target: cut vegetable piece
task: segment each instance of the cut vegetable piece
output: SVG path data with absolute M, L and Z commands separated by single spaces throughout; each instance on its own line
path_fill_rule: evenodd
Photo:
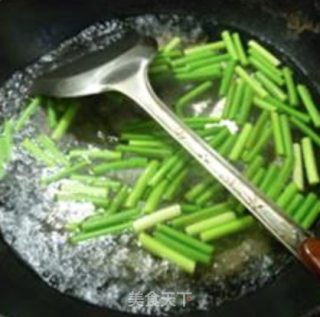
M 192 82 L 201 81 L 210 81 L 221 77 L 222 72 L 221 71 L 221 66 L 219 65 L 214 64 L 213 66 L 200 68 L 194 71 L 190 72 L 177 73 L 175 74 L 175 78 L 179 81 L 184 82 L 188 82 L 188 81 Z
M 35 97 L 37 98 L 32 99 L 26 109 L 24 110 L 23 111 L 20 116 L 15 123 L 15 131 L 18 132 L 22 129 L 29 120 L 32 115 L 36 112 L 40 105 L 41 101 L 39 97 Z
M 285 151 L 284 140 L 282 132 L 280 118 L 278 114 L 279 113 L 273 112 L 271 114 L 271 120 L 273 132 L 275 147 L 276 154 L 280 156 L 284 155 Z
M 56 165 L 56 163 L 54 159 L 48 155 L 35 143 L 30 140 L 31 139 L 26 138 L 22 143 L 23 148 L 28 151 L 28 153 L 34 157 L 35 159 L 44 163 L 48 166 L 51 167 Z
M 215 195 L 219 193 L 223 187 L 218 183 L 214 181 L 213 181 L 207 189 L 203 192 L 196 198 L 195 203 L 200 206 L 204 206 L 208 203 L 210 199 L 213 199 Z
M 187 117 L 183 118 L 183 122 L 187 124 L 187 125 L 192 124 L 196 124 L 198 123 L 202 125 L 213 123 L 216 123 L 220 121 L 220 117 L 202 116 L 200 117 Z
M 313 207 L 314 205 L 318 203 L 318 199 L 317 195 L 313 193 L 309 193 L 297 210 L 294 212 L 293 217 L 293 218 L 296 222 L 301 223 L 302 221 Z
M 250 52 L 250 49 L 249 52 L 251 55 L 248 59 L 251 65 L 255 67 L 257 70 L 261 72 L 265 75 L 271 80 L 278 85 L 282 85 L 284 84 L 284 80 L 283 80 L 281 71 L 270 64 L 266 63 L 261 57 L 257 56 L 254 52 Z
M 248 152 L 244 153 L 243 158 L 244 161 L 249 162 L 259 155 L 263 155 L 263 153 L 261 153 L 266 146 L 269 141 L 270 141 L 272 133 L 272 130 L 270 126 L 266 126 L 261 133 L 260 137 L 255 144 L 252 149 L 246 151 Z
M 220 147 L 217 149 L 219 153 L 223 156 L 227 156 L 231 151 L 234 146 L 235 143 L 237 139 L 237 135 L 236 134 L 232 134 L 234 135 L 231 135 L 226 139 L 224 144 Z
M 314 205 L 309 211 L 308 213 L 304 218 L 301 223 L 301 226 L 306 229 L 309 229 L 314 223 L 318 217 L 320 212 L 320 204 L 318 200 Z
M 276 200 L 282 191 L 288 179 L 291 177 L 293 168 L 293 157 L 291 156 L 286 158 L 281 168 L 278 179 L 276 180 L 271 188 L 266 193 L 269 198 Z
M 181 210 L 180 205 L 173 205 L 159 210 L 149 215 L 147 215 L 137 220 L 133 223 L 133 227 L 136 232 L 142 231 L 150 228 L 164 221 L 166 221 L 178 216 L 181 214 Z
M 212 82 L 208 81 L 205 82 L 197 86 L 189 91 L 184 95 L 178 99 L 175 105 L 176 110 L 179 116 L 184 116 L 184 108 L 197 98 L 198 98 L 208 91 L 212 88 Z
M 156 239 L 144 233 L 139 233 L 138 239 L 142 246 L 144 248 L 155 255 L 168 260 L 176 264 L 182 269 L 187 272 L 192 274 L 195 270 L 196 265 L 195 261 L 168 247 Z
M 57 162 L 57 164 L 65 165 L 69 165 L 70 162 L 68 160 L 65 156 L 59 149 L 53 141 L 47 136 L 43 134 L 40 134 L 37 139 L 42 146 L 46 151 L 48 153 L 49 153 L 52 158 Z
M 215 56 L 215 54 L 213 51 L 207 50 L 202 50 L 204 51 L 200 51 L 200 52 L 182 56 L 176 59 L 172 60 L 169 61 L 171 66 L 175 69 L 183 67 L 186 67 L 190 62 L 194 62 L 205 59 L 209 57 Z
M 302 144 L 301 142 L 302 147 L 302 151 L 304 164 L 306 170 L 306 174 L 308 181 L 309 185 L 315 185 L 319 183 L 320 181 L 317 165 L 315 155 L 312 144 L 310 138 L 306 137 L 302 139 Z
M 210 52 L 218 50 L 224 49 L 226 46 L 224 41 L 218 41 L 216 42 L 203 44 L 201 45 L 197 45 L 193 47 L 188 48 L 184 50 L 185 55 L 189 56 L 190 55 L 197 54 L 206 51 L 210 51 Z
M 223 31 L 221 35 L 224 42 L 227 50 L 230 55 L 234 60 L 238 60 L 238 56 L 236 50 L 235 43 L 234 45 L 233 39 L 229 31 Z
M 69 157 L 72 158 L 79 158 L 79 157 L 91 159 L 97 159 L 116 160 L 121 159 L 122 155 L 121 152 L 114 151 L 106 149 L 93 148 L 91 149 L 75 149 L 70 151 L 69 153 Z
M 273 183 L 277 178 L 279 174 L 279 167 L 274 164 L 270 164 L 268 169 L 261 184 L 259 184 L 259 188 L 260 188 L 262 192 L 266 192 L 268 190 L 272 187 Z
M 186 192 L 185 197 L 188 201 L 192 202 L 193 201 L 202 193 L 208 189 L 211 186 L 212 180 L 210 176 L 203 181 L 200 182 L 195 185 L 189 190 Z
M 168 173 L 166 176 L 166 177 L 169 181 L 174 181 L 177 176 L 184 170 L 188 170 L 188 168 L 189 162 L 193 159 L 190 157 L 182 157 L 177 163 Z
M 260 44 L 254 40 L 249 40 L 248 44 L 250 48 L 260 55 L 267 61 L 271 64 L 275 66 L 277 66 L 281 64 L 280 60 L 273 55 L 275 54 L 273 54 Z
M 165 149 L 170 149 L 170 145 L 165 142 L 158 140 L 131 140 L 127 143 L 129 143 L 129 146 L 138 147 L 144 148 L 142 147 L 150 148 L 154 147 L 155 148 L 159 147 Z
M 276 201 L 276 202 L 280 208 L 286 208 L 291 201 L 298 192 L 298 190 L 295 184 L 294 183 L 290 183 L 281 194 Z
M 252 131 L 253 127 L 251 123 L 246 123 L 243 128 L 239 134 L 237 138 L 236 142 L 229 155 L 229 159 L 232 161 L 238 161 L 241 156 L 243 152 L 245 145 L 249 138 Z
M 235 71 L 239 76 L 239 77 L 243 78 L 243 79 L 256 93 L 262 97 L 266 97 L 268 94 L 267 92 L 258 81 L 253 78 L 244 68 L 240 66 L 236 66 Z
M 198 210 L 199 208 L 200 207 L 192 204 L 189 204 L 185 203 L 187 204 L 182 204 L 181 207 L 182 213 L 187 214 L 193 213 L 194 212 Z
M 58 117 L 53 100 L 49 99 L 47 102 L 47 114 L 48 124 L 51 129 L 54 129 L 56 126 L 58 122 Z
M 68 232 L 78 232 L 80 231 L 79 226 L 79 224 L 77 223 L 67 223 L 64 227 L 64 229 Z
M 177 218 L 171 221 L 171 224 L 175 227 L 183 227 L 208 218 L 216 216 L 230 210 L 231 206 L 230 202 L 222 203 L 205 208 L 199 208 L 197 205 L 198 209 L 199 210 L 189 215 L 184 215 Z
M 89 165 L 89 163 L 85 161 L 83 161 L 76 163 L 76 164 L 69 167 L 66 167 L 62 169 L 55 174 L 53 175 L 42 179 L 42 183 L 46 185 L 50 184 L 51 183 L 67 177 L 70 176 L 76 172 L 80 171 L 81 170 Z
M 307 136 L 319 146 L 320 146 L 320 136 L 318 136 L 318 134 L 310 128 L 309 127 L 309 126 L 297 119 L 293 117 L 290 118 L 290 119 L 293 124 L 297 127 Z
M 125 204 L 126 207 L 132 207 L 136 206 L 141 199 L 148 185 L 148 182 L 150 178 L 154 175 L 157 170 L 159 166 L 159 161 L 153 160 L 148 165 L 142 174 L 140 175 L 126 201 Z
M 211 67 L 214 69 L 216 69 L 213 67 L 220 67 L 220 63 L 223 62 L 227 61 L 230 59 L 229 55 L 212 55 L 212 56 L 194 61 L 190 61 L 187 65 L 188 69 L 187 71 L 195 72 L 207 69 Z M 178 73 L 178 70 L 175 70 L 176 73 Z
M 141 168 L 145 167 L 148 163 L 148 160 L 144 158 L 130 158 L 130 159 L 111 162 L 100 164 L 97 165 L 92 168 L 92 171 L 94 175 L 99 175 L 113 171 L 117 170 L 126 169 Z
M 165 225 L 158 225 L 157 227 L 158 231 L 171 237 L 175 239 L 180 242 L 184 243 L 189 246 L 195 249 L 205 253 L 207 254 L 211 254 L 214 250 L 214 246 L 208 244 L 198 240 L 198 239 L 191 237 L 186 234 L 182 232 Z
M 257 172 L 252 178 L 251 180 L 252 184 L 256 186 L 257 187 L 259 187 L 263 181 L 266 175 L 267 171 L 264 167 L 261 167 Z
M 74 244 L 87 240 L 111 234 L 119 234 L 131 228 L 131 222 L 127 222 L 127 223 L 120 224 L 112 226 L 113 227 L 108 227 L 104 229 L 99 230 L 90 232 L 81 232 L 69 238 L 69 242 L 73 244 Z
M 181 154 L 175 154 L 165 160 L 160 168 L 156 171 L 154 175 L 149 175 L 151 176 L 148 182 L 148 185 L 153 186 L 154 186 L 164 179 L 168 173 L 178 162 L 181 158 Z
M 236 122 L 240 124 L 245 124 L 248 119 L 253 101 L 254 96 L 254 92 L 252 88 L 248 85 L 246 85 L 244 91 L 243 99 L 239 112 L 236 117 Z
M 208 264 L 211 262 L 211 256 L 200 251 L 192 248 L 185 244 L 179 241 L 178 241 L 171 237 L 160 232 L 156 231 L 153 236 L 159 241 L 169 247 L 193 260 L 201 263 Z
M 267 125 L 270 118 L 270 114 L 269 111 L 264 110 L 259 116 L 255 123 L 250 137 L 247 143 L 246 142 L 246 147 L 247 149 L 251 149 L 256 143 L 260 137 L 260 136 L 264 130 L 266 125 Z
M 117 189 L 118 188 L 121 186 L 121 183 L 117 181 L 102 177 L 97 177 L 89 175 L 72 174 L 70 177 L 71 181 L 72 180 L 78 181 L 85 184 L 94 186 L 98 187 L 113 188 Z
M 91 203 L 97 207 L 106 208 L 109 206 L 110 202 L 111 201 L 107 198 L 90 195 L 84 194 L 79 194 L 59 192 L 56 195 L 56 199 L 59 201 L 67 201 L 84 202 Z
M 287 114 L 298 119 L 299 120 L 306 123 L 310 122 L 310 118 L 309 115 L 303 112 L 299 111 L 288 105 L 273 97 L 270 96 L 266 98 L 266 101 L 270 104 L 275 106 L 278 110 Z
M 57 125 L 54 131 L 52 132 L 51 137 L 54 140 L 58 140 L 62 138 L 70 126 L 74 119 L 79 109 L 80 105 L 78 104 L 70 104 L 60 120 Z
M 167 53 L 177 48 L 178 47 L 180 47 L 182 41 L 181 38 L 176 36 L 177 37 L 173 37 L 162 49 L 160 49 L 163 53 Z
M 293 147 L 294 155 L 294 164 L 293 177 L 293 181 L 299 190 L 302 191 L 304 190 L 304 174 L 303 167 L 302 152 L 301 147 L 299 143 L 294 143 Z
M 293 143 L 291 129 L 289 120 L 287 116 L 285 115 L 280 115 L 280 121 L 283 139 L 284 145 L 284 149 L 285 155 L 290 156 L 294 155 L 293 154 Z
M 71 194 L 80 194 L 96 196 L 101 197 L 107 197 L 109 192 L 108 188 L 96 187 L 95 187 L 88 185 L 84 185 L 81 183 L 75 181 L 72 181 L 64 183 L 61 185 L 60 190 L 62 193 Z
M 256 97 L 253 100 L 253 104 L 263 110 L 265 110 L 271 112 L 275 111 L 276 109 L 276 107 L 268 102 L 268 101 L 262 98 Z
M 233 220 L 227 223 L 211 229 L 204 231 L 200 234 L 201 240 L 206 241 L 210 241 L 225 237 L 242 231 L 246 229 L 254 223 L 254 219 L 250 216 L 246 216 L 239 219 Z
M 229 119 L 235 119 L 238 113 L 242 103 L 244 92 L 244 90 L 246 86 L 245 82 L 241 79 L 238 79 L 236 86 L 236 91 L 235 89 L 234 97 L 230 106 Z
M 158 51 L 158 58 L 168 61 L 170 61 L 172 59 L 181 57 L 183 54 L 184 53 L 180 50 L 181 49 L 176 47 L 172 49 L 167 51 L 161 51 L 161 48 L 159 53 Z M 174 44 L 178 44 L 177 42 Z
M 212 139 L 208 141 L 208 144 L 215 149 L 217 149 L 221 147 L 225 141 L 230 135 L 230 133 L 228 129 L 224 127 L 224 128 L 215 135 Z
M 168 185 L 168 181 L 165 179 L 158 184 L 159 185 L 154 186 L 147 199 L 145 204 L 143 208 L 143 212 L 146 213 L 150 213 L 155 211 L 158 207 L 160 203 L 163 198 L 165 191 Z
M 6 164 L 11 158 L 13 143 L 13 136 L 14 124 L 12 120 L 6 120 L 4 124 L 2 133 L 0 136 L 0 164 Z
M 285 81 L 288 94 L 288 100 L 289 104 L 293 106 L 297 106 L 298 104 L 298 97 L 295 84 L 294 82 L 293 75 L 292 71 L 287 67 L 284 67 L 283 69 L 283 73 Z
M 111 214 L 118 212 L 124 204 L 128 196 L 128 192 L 129 190 L 127 186 L 125 185 L 123 185 L 113 198 L 108 209 L 108 213 Z
M 81 230 L 85 231 L 86 232 L 93 231 L 106 228 L 120 223 L 126 223 L 129 221 L 136 219 L 138 217 L 140 213 L 138 209 L 131 209 L 129 210 L 123 211 L 113 215 L 108 214 L 110 213 L 105 213 L 100 216 L 92 217 L 89 218 L 83 221 L 80 225 Z
M 183 183 L 185 180 L 188 174 L 188 170 L 184 169 L 186 170 L 183 170 L 176 176 L 168 186 L 164 193 L 163 199 L 168 200 L 168 201 L 174 199 L 177 193 L 178 192 L 179 192 L 182 187 Z
M 118 152 L 131 153 L 138 154 L 147 158 L 164 158 L 168 157 L 172 155 L 172 151 L 170 149 L 166 148 L 145 147 L 141 146 L 123 145 L 119 145 L 115 148 Z
M 235 213 L 231 211 L 227 211 L 227 212 L 221 214 L 210 218 L 205 220 L 200 221 L 190 225 L 185 228 L 186 233 L 190 235 L 195 235 L 205 230 L 210 229 L 223 224 L 232 220 L 236 219 L 236 215 Z
M 123 140 L 129 141 L 132 140 L 140 140 L 144 141 L 147 140 L 156 141 L 160 139 L 156 136 L 148 134 L 128 133 L 122 133 L 120 139 Z
M 293 215 L 295 212 L 300 206 L 304 200 L 305 199 L 303 195 L 299 194 L 298 194 L 294 196 L 294 197 L 291 201 L 287 206 L 285 211 L 286 211 L 288 215 L 293 216 Z
M 287 99 L 287 95 L 283 92 L 281 88 L 280 88 L 274 83 L 266 76 L 262 73 L 261 72 L 257 72 L 255 75 L 258 80 L 265 88 L 270 94 L 282 101 L 284 101 Z
M 237 86 L 235 82 L 233 82 L 229 88 L 226 98 L 225 103 L 223 108 L 223 112 L 222 117 L 226 119 L 229 118 L 230 113 L 233 102 L 234 99 Z
M 244 175 L 249 179 L 251 179 L 257 172 L 262 166 L 264 162 L 264 158 L 263 160 L 262 156 L 255 156 L 252 160 L 252 161 L 248 166 L 244 172 Z
M 229 62 L 223 73 L 223 78 L 222 78 L 219 90 L 219 94 L 220 96 L 224 96 L 228 93 L 234 73 L 235 67 L 237 63 L 237 62 L 233 60 Z
M 238 57 L 242 65 L 245 66 L 248 64 L 247 56 L 246 55 L 239 33 L 234 33 L 232 36 L 232 37 L 236 51 Z
M 3 160 L 1 150 L 2 152 L 3 144 L 3 138 L 4 137 L 0 136 L 0 181 L 5 175 L 5 168 L 6 162 L 7 161 Z
M 166 73 L 170 71 L 170 69 L 169 65 L 165 64 L 161 64 L 163 65 L 151 65 L 149 69 L 148 70 L 148 71 L 150 75 L 161 74 Z
M 310 92 L 306 86 L 301 84 L 297 86 L 297 90 L 303 103 L 307 110 L 311 118 L 311 119 L 315 126 L 319 128 L 320 126 L 320 113 L 315 105 Z

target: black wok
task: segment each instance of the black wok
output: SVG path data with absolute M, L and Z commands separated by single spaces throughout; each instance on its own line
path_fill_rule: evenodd
M 1 0 L 0 5 L 0 86 L 15 70 L 22 69 L 56 46 L 65 39 L 71 37 L 87 26 L 97 21 L 113 17 L 129 16 L 146 13 L 186 12 L 195 14 L 212 16 L 212 24 L 206 23 L 208 33 L 217 22 L 245 30 L 250 34 L 270 40 L 278 50 L 286 52 L 308 77 L 316 90 L 320 91 L 320 1 L 304 0 L 243 0 L 239 1 L 189 0 L 174 1 L 158 0 L 119 0 L 115 1 L 101 0 L 85 1 L 81 0 L 53 1 L 25 0 Z M 59 293 L 48 286 L 11 251 L 9 247 L 0 238 L 0 313 L 10 317 L 65 316 L 89 317 L 110 316 L 129 316 L 129 315 L 93 306 Z M 273 281 L 263 288 L 240 299 L 225 303 L 212 311 L 191 313 L 187 316 L 246 316 L 275 317 L 316 316 L 320 315 L 320 283 L 298 263 L 294 262 Z

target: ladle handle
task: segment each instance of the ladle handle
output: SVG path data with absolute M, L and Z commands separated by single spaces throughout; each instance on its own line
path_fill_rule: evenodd
M 305 240 L 301 244 L 299 252 L 302 262 L 315 274 L 319 277 L 320 277 L 320 241 L 319 239 L 314 237 L 310 237 Z
M 320 267 L 319 256 L 318 250 L 315 246 L 319 246 L 313 240 L 309 240 L 311 233 L 300 227 L 284 214 L 280 208 L 260 191 L 247 181 L 245 177 L 224 159 L 218 152 L 213 149 L 201 138 L 185 124 L 158 98 L 152 89 L 147 76 L 147 63 L 141 63 L 134 72 L 132 67 L 130 73 L 126 72 L 127 76 L 123 76 L 114 84 L 112 88 L 126 95 L 132 99 L 152 117 L 157 122 L 191 155 L 253 214 L 283 245 L 310 268 Z

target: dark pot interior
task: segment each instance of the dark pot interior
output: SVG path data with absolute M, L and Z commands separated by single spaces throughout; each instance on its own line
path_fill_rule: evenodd
M 286 52 L 310 79 L 316 90 L 320 89 L 320 2 L 308 0 L 295 1 L 283 0 L 209 1 L 203 0 L 163 1 L 147 0 L 123 0 L 111 1 L 95 0 L 87 1 L 77 0 L 46 2 L 31 0 L 11 1 L 0 1 L 0 85 L 16 70 L 24 67 L 68 38 L 92 23 L 112 17 L 128 16 L 146 13 L 188 12 L 194 14 L 210 16 L 205 25 L 209 32 L 217 23 L 242 29 L 255 36 L 270 40 L 277 50 Z M 84 316 L 88 317 L 111 316 L 129 316 L 129 314 L 115 312 L 93 306 L 61 294 L 50 288 L 30 269 L 20 260 L 16 256 L 4 242 L 0 239 L 0 314 L 11 316 L 48 316 Z M 238 300 L 226 303 L 212 311 L 194 313 L 189 316 L 277 316 L 286 317 L 310 315 L 318 315 L 315 311 L 320 302 L 320 292 L 319 281 L 305 271 L 299 263 L 293 262 L 277 279 L 262 289 Z

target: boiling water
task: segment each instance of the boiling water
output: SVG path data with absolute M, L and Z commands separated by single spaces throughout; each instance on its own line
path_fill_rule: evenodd
M 47 283 L 58 290 L 95 304 L 118 310 L 142 314 L 152 314 L 163 315 L 183 312 L 196 309 L 208 309 L 225 301 L 235 299 L 261 287 L 274 278 L 283 266 L 287 263 L 288 257 L 261 228 L 256 227 L 245 233 L 231 238 L 222 245 L 218 243 L 213 267 L 202 271 L 191 277 L 166 261 L 160 260 L 150 255 L 139 247 L 134 236 L 130 233 L 125 233 L 119 236 L 108 236 L 85 242 L 75 246 L 68 244 L 67 239 L 68 235 L 62 228 L 66 223 L 80 220 L 93 213 L 93 206 L 84 203 L 54 202 L 53 197 L 58 184 L 51 185 L 45 189 L 40 186 L 39 181 L 48 171 L 43 169 L 20 149 L 19 144 L 25 137 L 35 137 L 40 131 L 45 132 L 44 115 L 39 112 L 32 122 L 17 136 L 13 160 L 9 165 L 7 175 L 0 184 L 0 227 L 5 239 L 37 273 Z M 68 57 L 70 52 L 76 49 L 84 53 L 99 49 L 113 41 L 128 27 L 136 28 L 139 32 L 158 38 L 160 42 L 176 34 L 189 41 L 194 42 L 206 38 L 200 24 L 193 17 L 163 16 L 143 16 L 122 21 L 115 20 L 94 25 L 83 31 L 76 37 L 64 43 L 56 50 L 41 58 L 38 63 L 29 67 L 24 71 L 14 74 L 0 91 L 1 119 L 13 117 L 18 113 L 23 105 L 33 78 L 60 61 Z M 90 128 L 84 137 L 76 130 L 64 140 L 63 148 L 73 147 L 78 144 L 82 145 L 90 139 Z M 148 305 L 146 295 L 151 293 L 163 296 L 170 294 L 172 300 L 166 304 L 154 303 Z M 102 127 L 94 132 L 94 138 L 103 142 L 113 140 L 112 134 Z M 125 121 L 125 112 L 106 109 L 108 119 L 108 112 L 112 112 L 113 121 Z M 111 175 L 130 183 L 137 176 L 132 172 Z M 185 304 L 184 300 L 186 294 L 190 295 Z M 135 115 L 133 110 L 128 116 Z

